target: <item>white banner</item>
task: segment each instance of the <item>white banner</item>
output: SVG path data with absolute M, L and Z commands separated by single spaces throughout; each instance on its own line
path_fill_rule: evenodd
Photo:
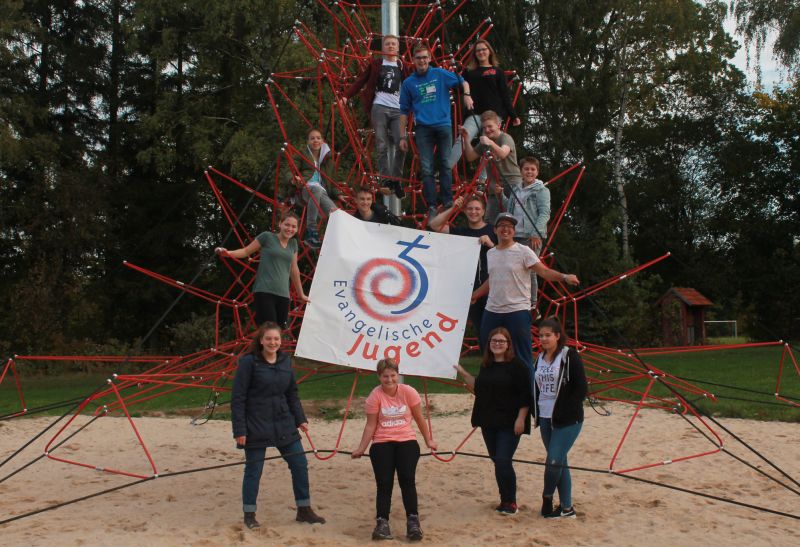
M 453 366 L 459 359 L 480 248 L 477 238 L 463 237 L 360 221 L 340 210 L 330 214 L 323 244 L 315 272 L 295 353 L 301 357 L 374 371 L 378 360 L 388 357 L 398 360 L 402 374 L 455 379 Z

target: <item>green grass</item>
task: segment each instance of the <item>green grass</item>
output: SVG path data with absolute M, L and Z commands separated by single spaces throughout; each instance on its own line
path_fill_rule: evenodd
M 99 387 L 106 390 L 108 374 L 98 373 L 74 373 L 61 375 L 41 376 L 23 376 L 21 380 L 26 408 L 35 409 L 54 403 L 86 397 Z M 129 406 L 129 410 L 133 416 L 160 412 L 199 415 L 210 396 L 207 389 L 182 389 L 177 391 Z M 342 369 L 337 372 L 313 375 L 299 385 L 300 395 L 303 400 L 333 401 L 346 399 L 350 393 L 355 375 L 354 369 Z M 13 380 L 9 375 L 0 386 L 0 417 L 19 411 L 19 400 Z M 361 373 L 359 377 L 355 397 L 366 396 L 378 383 L 376 375 Z M 433 393 L 454 393 L 465 392 L 462 388 L 428 380 L 428 392 Z M 117 398 L 111 394 L 86 407 L 93 411 L 101 404 L 113 405 Z M 406 376 L 404 380 L 422 393 L 424 380 L 416 377 Z M 468 370 L 477 371 L 478 358 L 468 358 L 462 363 Z M 46 415 L 60 415 L 73 406 L 69 405 L 41 412 Z M 123 391 L 122 396 L 128 398 L 143 391 L 134 385 Z M 222 419 L 229 415 L 227 407 L 221 407 L 213 417 Z M 220 392 L 218 403 L 227 403 L 230 399 L 230 392 Z M 339 417 L 337 411 L 340 405 L 329 403 L 332 417 Z M 305 373 L 298 370 L 297 378 Z M 172 389 L 168 387 L 159 390 Z
M 643 358 L 645 362 L 669 374 L 683 378 L 717 396 L 717 403 L 697 395 L 687 395 L 689 402 L 693 402 L 706 413 L 717 416 L 748 418 L 765 420 L 800 421 L 800 409 L 778 401 L 774 396 L 782 346 L 652 356 Z M 783 395 L 800 399 L 800 379 L 788 358 L 785 363 L 781 391 Z M 669 396 L 670 392 L 663 386 L 656 383 L 652 394 L 659 396 Z M 633 395 L 614 390 L 608 394 L 631 400 Z M 640 391 L 646 387 L 647 381 L 643 380 L 631 387 Z M 734 388 L 742 388 L 760 393 L 755 393 Z
M 800 408 L 778 403 L 773 395 L 782 347 L 777 346 L 745 349 L 646 357 L 646 362 L 670 374 L 694 380 L 697 385 L 710 391 L 719 397 L 717 404 L 701 399 L 696 402 L 705 412 L 719 416 L 742 417 L 766 420 L 800 421 Z M 22 377 L 27 408 L 34 408 L 60 401 L 86 396 L 99 386 L 104 385 L 107 375 L 100 373 Z M 338 373 L 313 375 L 300 385 L 301 398 L 305 401 L 315 401 L 322 414 L 336 420 L 353 384 L 354 373 L 347 368 Z M 131 414 L 138 415 L 160 412 L 199 415 L 209 396 L 208 391 L 203 389 L 184 389 L 130 406 Z M 18 410 L 18 400 L 12 377 L 6 377 L 0 388 L 0 417 Z M 788 396 L 800 398 L 800 378 L 787 358 L 781 392 Z M 375 374 L 360 374 L 355 397 L 365 397 L 378 383 Z M 464 393 L 462 388 L 427 380 L 429 393 Z M 407 376 L 404 381 L 423 392 L 423 379 Z M 472 357 L 461 362 L 472 371 L 478 371 L 478 358 Z M 730 388 L 710 385 L 701 382 L 710 382 L 743 388 L 763 393 L 751 393 Z M 662 385 L 655 385 L 654 395 L 669 396 L 668 392 Z M 227 407 L 222 407 L 214 415 L 222 420 L 229 415 Z M 630 399 L 633 395 L 614 390 L 608 394 Z M 142 391 L 135 386 L 122 393 L 127 397 Z M 69 408 L 65 407 L 45 412 L 50 415 L 61 414 Z M 230 394 L 223 391 L 218 400 L 222 403 L 229 401 Z M 646 379 L 631 387 L 641 391 L 646 385 Z M 110 395 L 98 403 L 112 404 L 115 399 Z M 745 399 L 749 401 L 734 400 L 730 397 Z M 698 398 L 690 396 L 690 402 Z
M 733 336 L 724 336 L 722 337 L 709 337 L 707 340 L 707 344 L 712 345 L 721 345 L 744 344 L 748 342 L 748 340 L 746 337 L 740 336 L 735 337 Z

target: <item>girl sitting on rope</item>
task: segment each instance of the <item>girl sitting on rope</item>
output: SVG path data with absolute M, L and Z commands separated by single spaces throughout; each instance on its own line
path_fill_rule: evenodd
M 567 454 L 580 433 L 584 417 L 583 401 L 587 393 L 587 383 L 583 363 L 576 349 L 566 347 L 567 338 L 560 322 L 553 318 L 547 318 L 539 323 L 539 339 L 542 350 L 536 362 L 534 375 L 535 381 L 535 403 L 534 411 L 536 425 L 540 427 L 540 432 L 547 454 L 544 477 L 543 500 L 541 514 L 546 518 L 576 518 L 571 496 L 571 477 L 568 465 Z M 553 495 L 558 489 L 560 505 L 553 509 Z
M 264 463 L 266 447 L 276 446 L 290 469 L 297 511 L 296 521 L 310 523 L 325 523 L 325 519 L 315 513 L 311 508 L 307 461 L 298 430 L 308 431 L 308 424 L 300 401 L 289 354 L 280 352 L 282 339 L 280 326 L 268 321 L 255 333 L 248 352 L 240 358 L 233 385 L 231 401 L 231 414 L 234 437 L 238 448 L 244 448 L 246 460 L 242 486 L 244 522 L 250 530 L 261 527 L 255 517 L 259 485 Z
M 426 445 L 433 451 L 438 447 L 432 439 L 422 413 L 420 396 L 412 386 L 398 383 L 399 368 L 393 359 L 383 359 L 377 363 L 377 373 L 381 383 L 370 394 L 365 403 L 367 419 L 361 441 L 357 449 L 352 452 L 352 458 L 360 458 L 372 441 L 369 453 L 377 485 L 376 506 L 376 525 L 371 539 L 393 539 L 389 524 L 392 493 L 395 473 L 397 474 L 407 518 L 407 539 L 418 542 L 423 537 L 418 512 L 415 478 L 416 466 L 420 456 L 420 448 L 411 425 L 412 416 L 425 440 Z
M 289 286 L 290 277 L 300 301 L 308 303 L 308 299 L 303 289 L 297 261 L 298 244 L 294 237 L 298 231 L 299 220 L 296 214 L 289 211 L 282 216 L 277 234 L 267 231 L 260 234 L 246 247 L 230 251 L 222 247 L 215 248 L 215 252 L 219 255 L 241 259 L 246 258 L 261 250 L 255 281 L 252 288 L 254 300 L 256 326 L 268 321 L 277 323 L 281 328 L 285 328 L 288 320 L 290 299 Z
M 478 376 L 474 377 L 459 364 L 454 366 L 475 396 L 471 422 L 473 427 L 480 427 L 486 446 L 495 468 L 495 474 L 500 496 L 500 503 L 495 510 L 502 515 L 512 515 L 517 513 L 516 492 L 516 476 L 512 461 L 522 434 L 530 434 L 531 424 L 529 411 L 532 404 L 529 373 L 527 367 L 515 357 L 509 331 L 502 327 L 492 329 L 489 338 L 489 346 L 485 349 Z

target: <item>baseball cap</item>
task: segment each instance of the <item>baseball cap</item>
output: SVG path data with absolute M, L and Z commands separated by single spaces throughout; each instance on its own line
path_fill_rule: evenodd
M 493 225 L 497 226 L 500 222 L 505 221 L 509 222 L 516 227 L 518 220 L 513 215 L 507 212 L 503 212 L 498 214 Z

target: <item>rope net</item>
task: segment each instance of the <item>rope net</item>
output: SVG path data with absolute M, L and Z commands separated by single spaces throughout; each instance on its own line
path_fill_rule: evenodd
M 224 403 L 230 380 L 255 328 L 252 288 L 258 258 L 242 260 L 226 256 L 218 264 L 230 275 L 228 288 L 219 293 L 133 263 L 124 264 L 151 279 L 205 302 L 215 316 L 215 346 L 186 355 L 156 356 L 20 355 L 7 360 L 0 371 L 0 386 L 13 392 L 19 407 L 0 417 L 7 419 L 68 407 L 62 418 L 67 420 L 46 443 L 45 456 L 52 460 L 142 479 L 158 476 L 157 458 L 149 452 L 130 410 L 158 398 L 188 390 L 208 392 L 208 403 L 193 423 L 203 423 Z M 320 1 L 329 18 L 332 43 L 325 43 L 304 23 L 296 21 L 291 37 L 305 49 L 307 66 L 272 72 L 265 86 L 266 101 L 282 136 L 273 170 L 260 185 L 248 184 L 210 166 L 203 175 L 238 246 L 247 246 L 256 236 L 249 219 L 256 211 L 237 211 L 232 202 L 249 195 L 258 210 L 259 219 L 266 213 L 274 230 L 281 212 L 293 207 L 302 213 L 298 258 L 303 282 L 307 287 L 315 272 L 317 252 L 302 242 L 309 207 L 318 206 L 314 198 L 304 207 L 297 193 L 282 196 L 281 181 L 287 176 L 298 175 L 306 159 L 294 144 L 312 128 L 320 128 L 334 153 L 336 177 L 322 176 L 340 193 L 339 206 L 351 212 L 355 209 L 354 189 L 362 186 L 379 187 L 383 178 L 373 160 L 374 136 L 358 105 L 341 101 L 347 88 L 380 50 L 380 34 L 372 27 L 378 5 L 338 2 L 330 6 Z M 635 411 L 608 462 L 608 470 L 622 474 L 714 454 L 723 450 L 723 440 L 711 421 L 700 415 L 690 400 L 694 398 L 716 401 L 714 393 L 654 367 L 642 360 L 655 355 L 782 346 L 774 396 L 778 403 L 798 407 L 800 401 L 782 391 L 788 383 L 797 388 L 800 368 L 790 346 L 782 342 L 718 346 L 626 349 L 622 350 L 590 343 L 580 337 L 579 303 L 669 257 L 669 253 L 575 292 L 562 283 L 541 282 L 538 301 L 544 304 L 544 316 L 556 316 L 571 329 L 569 344 L 581 353 L 589 380 L 589 397 L 592 402 L 614 401 L 635 405 Z M 18 367 L 35 361 L 94 362 L 126 368 L 132 365 L 147 370 L 116 374 L 87 397 L 28 408 Z M 404 34 L 401 39 L 401 58 L 410 65 L 412 44 L 424 41 L 430 48 L 434 65 L 461 72 L 477 38 L 489 38 L 494 27 L 489 18 L 481 22 L 462 44 L 448 44 L 445 25 L 464 6 L 465 0 L 448 10 L 440 3 L 403 5 Z M 62 458 L 58 448 L 75 434 L 73 420 L 82 414 L 100 418 L 111 413 L 124 415 L 142 451 L 142 469 L 115 469 L 102 462 L 84 461 L 77 452 Z M 685 452 L 678 441 L 666 444 L 667 453 L 656 461 L 640 461 L 618 465 L 625 448 L 635 433 L 639 411 L 646 408 L 671 412 L 686 420 L 686 428 L 707 441 L 710 446 Z M 341 452 L 340 445 L 362 372 L 329 364 L 296 362 L 299 384 L 347 375 L 353 376 L 341 425 L 333 446 L 318 448 L 309 434 L 305 436 L 317 459 L 329 459 Z M 540 258 L 550 267 L 556 260 L 553 248 L 572 199 L 582 184 L 585 168 L 577 162 L 545 183 L 569 185 L 565 199 L 552 216 Z M 405 225 L 423 229 L 426 225 L 428 205 L 423 198 L 418 159 L 413 147 L 407 155 L 406 177 L 397 179 L 407 196 L 400 216 Z M 454 168 L 453 197 L 470 195 L 478 189 L 478 171 L 495 168 L 483 157 L 476 169 L 462 161 Z M 293 350 L 304 315 L 304 306 L 293 294 L 284 349 Z M 475 430 L 466 427 L 464 440 L 453 447 L 442 447 L 435 459 L 451 462 Z M 515 103 L 523 87 L 513 71 L 506 71 L 510 94 Z M 454 126 L 461 126 L 465 114 L 457 97 L 452 102 Z M 475 335 L 464 338 L 462 355 L 474 354 L 478 348 Z M 424 382 L 424 399 L 428 405 L 428 381 L 455 383 L 431 378 Z M 326 215 L 320 210 L 318 230 L 324 230 Z

